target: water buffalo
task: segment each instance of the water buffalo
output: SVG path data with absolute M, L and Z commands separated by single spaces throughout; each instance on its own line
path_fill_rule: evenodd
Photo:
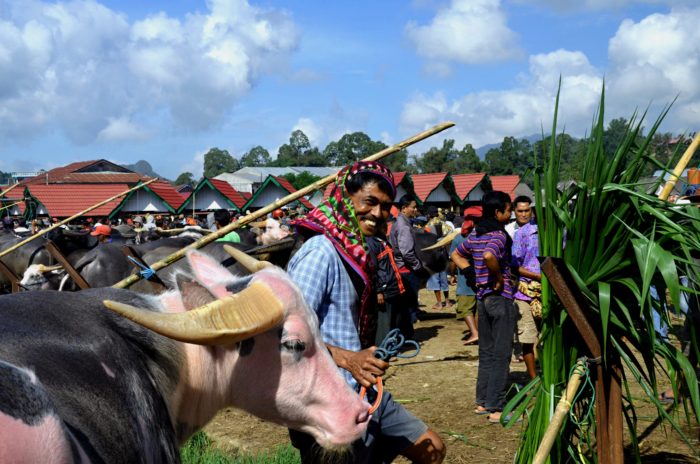
M 260 417 L 311 434 L 323 446 L 334 450 L 359 438 L 367 428 L 369 405 L 350 389 L 341 376 L 320 338 L 316 316 L 305 304 L 299 291 L 284 272 L 276 268 L 263 270 L 251 276 L 235 277 L 204 253 L 190 252 L 188 258 L 194 276 L 178 278 L 179 288 L 156 297 L 109 288 L 73 292 L 35 291 L 0 296 L 0 462 L 154 462 L 171 463 L 179 461 L 178 446 L 224 407 L 237 406 Z

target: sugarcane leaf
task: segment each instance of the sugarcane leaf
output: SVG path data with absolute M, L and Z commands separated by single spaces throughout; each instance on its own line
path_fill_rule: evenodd
M 607 282 L 599 281 L 598 284 L 598 299 L 602 330 L 603 336 L 601 342 L 603 350 L 603 358 L 607 359 L 608 324 L 610 319 L 610 286 Z

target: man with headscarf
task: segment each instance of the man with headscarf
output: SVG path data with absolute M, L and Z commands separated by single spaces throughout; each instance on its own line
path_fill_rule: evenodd
M 303 218 L 294 222 L 299 233 L 307 238 L 305 243 L 289 262 L 288 272 L 299 287 L 309 305 L 317 314 L 321 334 L 329 352 L 350 385 L 357 390 L 361 386 L 368 388 L 368 399 L 374 403 L 376 393 L 371 387 L 377 383 L 377 376 L 382 376 L 390 364 L 375 357 L 374 341 L 376 322 L 376 312 L 371 285 L 373 272 L 371 260 L 368 255 L 365 237 L 376 234 L 388 216 L 395 193 L 393 175 L 383 164 L 371 162 L 358 162 L 341 170 L 329 198 Z M 364 438 L 353 443 L 351 453 L 344 456 L 356 463 L 391 462 L 400 454 L 417 463 L 439 463 L 444 459 L 445 451 L 444 444 L 437 434 L 395 402 L 389 393 L 384 391 L 379 407 L 373 414 Z M 322 462 L 328 457 L 318 447 L 311 436 L 290 430 L 293 445 L 299 449 L 303 463 Z M 342 456 L 332 456 L 331 460 L 337 463 Z

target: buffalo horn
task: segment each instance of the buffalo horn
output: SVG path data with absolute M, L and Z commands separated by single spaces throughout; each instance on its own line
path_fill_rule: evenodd
M 284 316 L 284 305 L 264 282 L 253 282 L 250 286 L 238 293 L 212 302 L 189 311 L 180 313 L 164 313 L 140 309 L 123 303 L 107 300 L 103 302 L 106 307 L 115 312 L 150 330 L 169 338 L 183 342 L 204 345 L 220 345 L 236 343 L 252 337 L 271 329 L 280 324 Z
M 443 247 L 451 243 L 454 238 L 462 231 L 460 230 L 456 230 L 441 239 L 433 245 L 422 249 L 422 251 L 427 251 Z
M 244 252 L 233 247 L 229 245 L 224 245 L 224 249 L 239 263 L 246 268 L 249 272 L 254 273 L 265 268 L 272 267 L 275 266 L 269 262 L 265 261 L 261 261 L 254 258 Z
M 38 271 L 43 274 L 43 273 L 55 271 L 59 270 L 63 268 L 64 267 L 60 264 L 49 266 L 44 265 L 40 264 L 38 267 Z

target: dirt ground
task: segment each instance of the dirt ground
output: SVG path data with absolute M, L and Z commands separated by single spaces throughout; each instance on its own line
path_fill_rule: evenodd
M 484 416 L 478 416 L 473 413 L 476 378 L 478 363 L 478 347 L 464 346 L 462 340 L 466 332 L 466 326 L 462 320 L 456 320 L 453 309 L 431 310 L 435 300 L 432 292 L 421 290 L 422 309 L 427 310 L 427 316 L 417 323 L 415 340 L 422 344 L 418 357 L 399 360 L 393 363 L 384 379 L 385 385 L 405 407 L 439 433 L 447 446 L 447 463 L 508 463 L 514 460 L 522 425 L 506 430 L 499 425 L 490 424 Z M 289 443 L 286 429 L 260 420 L 238 410 L 229 409 L 220 413 L 204 430 L 223 449 L 254 453 L 273 449 L 277 446 Z M 643 405 L 638 411 L 640 432 L 648 428 L 653 431 L 643 438 L 641 445 L 646 463 L 696 463 L 700 462 L 690 449 L 669 426 L 655 426 L 656 410 L 644 404 L 641 393 L 632 391 L 636 403 Z M 511 366 L 511 381 L 522 384 L 528 382 L 523 364 L 513 362 Z M 696 448 L 700 447 L 698 428 L 686 430 Z M 408 462 L 401 459 L 396 462 Z

